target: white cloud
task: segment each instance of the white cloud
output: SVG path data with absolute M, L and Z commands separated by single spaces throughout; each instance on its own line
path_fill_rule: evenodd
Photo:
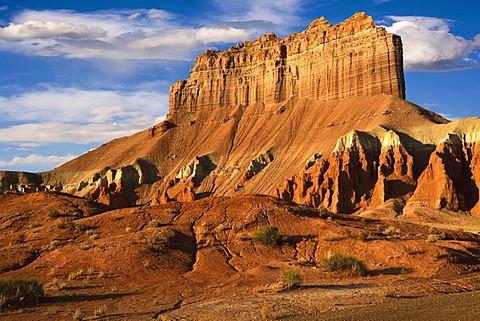
M 150 119 L 150 123 L 137 124 L 133 123 L 125 124 L 81 124 L 53 122 L 29 123 L 13 126 L 6 128 L 0 128 L 0 142 L 17 143 L 22 142 L 47 143 L 71 143 L 86 144 L 94 142 L 106 142 L 119 137 L 132 135 L 152 125 L 161 121 L 164 117 L 160 117 L 156 119 Z
M 55 10 L 38 11 L 26 10 L 17 15 L 9 25 L 0 29 L 0 49 L 18 52 L 25 54 L 45 56 L 65 56 L 71 58 L 141 59 L 165 59 L 184 60 L 193 58 L 196 52 L 217 43 L 235 43 L 249 39 L 250 35 L 246 30 L 230 27 L 204 27 L 196 28 L 185 25 L 178 25 L 174 16 L 165 11 L 159 10 L 135 9 L 137 10 L 114 10 L 85 13 L 62 10 Z
M 19 145 L 22 148 L 36 148 L 41 146 L 41 144 L 35 143 L 23 143 Z
M 135 133 L 161 121 L 168 110 L 168 95 L 150 91 L 119 92 L 113 91 L 91 91 L 74 88 L 67 88 L 47 87 L 47 88 L 11 97 L 0 97 L 0 113 L 4 122 L 15 122 L 21 124 L 0 129 L 0 142 L 11 142 L 24 143 L 23 147 L 33 147 L 37 145 L 25 145 L 26 143 L 65 142 L 76 143 L 105 142 L 116 137 L 130 135 Z
M 137 122 L 145 115 L 159 116 L 168 113 L 168 95 L 152 91 L 121 92 L 102 90 L 86 90 L 75 88 L 46 87 L 45 89 L 27 92 L 17 96 L 0 97 L 0 114 L 2 114 L 2 121 L 49 121 L 98 123 L 107 122 Z
M 389 16 L 387 18 L 393 21 L 392 25 L 386 28 L 388 32 L 401 35 L 404 49 L 404 66 L 406 70 L 438 70 L 436 71 L 475 67 L 479 66 L 478 60 L 471 58 L 476 50 L 480 48 L 480 34 L 475 37 L 475 40 L 468 40 L 450 33 L 450 28 L 451 20 L 431 17 L 413 16 Z
M 63 22 L 49 21 L 45 22 L 38 20 L 30 20 L 20 24 L 12 23 L 0 30 L 0 39 L 9 39 L 14 40 L 28 38 L 70 38 L 74 39 L 89 38 L 99 38 L 103 37 L 107 34 L 103 29 L 98 27 L 78 26 Z
M 14 156 L 11 160 L 5 161 L 0 161 L 0 168 L 6 168 L 27 165 L 34 165 L 38 164 L 56 166 L 60 165 L 77 157 L 77 156 L 69 154 L 64 156 L 55 156 L 57 155 L 44 156 L 36 154 L 32 154 L 26 157 L 22 157 Z

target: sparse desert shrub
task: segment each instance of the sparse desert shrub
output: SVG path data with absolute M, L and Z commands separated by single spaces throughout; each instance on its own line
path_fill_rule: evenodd
M 74 223 L 74 229 L 78 231 L 85 232 L 90 229 L 89 228 L 87 225 L 80 223 L 78 223 L 80 224 Z
M 363 242 L 367 241 L 368 235 L 366 232 L 361 232 L 357 234 L 356 237 L 359 240 Z
M 24 233 L 22 233 L 18 235 L 13 238 L 11 243 L 13 244 L 17 244 L 24 243 L 26 239 L 26 237 Z
M 83 269 L 80 269 L 74 272 L 71 272 L 68 277 L 68 280 L 75 280 L 79 279 L 83 276 L 84 272 Z
M 348 270 L 352 272 L 353 274 L 361 276 L 365 276 L 367 272 L 367 268 L 363 261 L 361 261 L 351 256 L 347 256 L 337 253 L 328 252 L 327 255 L 322 258 L 321 266 L 328 271 L 339 271 Z
M 272 246 L 278 245 L 280 242 L 281 236 L 280 238 L 279 228 L 275 226 L 271 225 L 267 225 L 267 226 L 262 227 L 254 233 L 253 238 L 254 241 L 265 245 Z
M 149 226 L 152 227 L 157 228 L 161 226 L 161 225 L 160 221 L 159 221 L 155 219 L 154 219 L 149 222 Z
M 88 230 L 88 228 L 86 225 L 82 224 L 78 224 L 74 222 L 70 221 L 66 222 L 61 222 L 56 226 L 60 229 L 68 229 L 71 231 L 79 231 L 84 232 Z
M 76 320 L 83 320 L 84 318 L 84 316 L 81 310 L 82 309 L 76 309 L 73 315 L 73 319 Z
M 68 285 L 64 282 L 59 280 L 60 279 L 54 278 L 50 284 L 50 286 L 60 291 L 64 290 L 67 286 Z
M 107 310 L 107 306 L 108 305 L 104 304 L 98 307 L 94 310 L 94 315 L 97 317 L 103 316 L 106 312 Z
M 91 234 L 88 239 L 90 240 L 88 241 L 93 241 L 99 238 L 99 234 L 93 233 L 95 234 Z
M 39 299 L 45 295 L 43 285 L 39 283 L 37 279 L 33 278 L 19 278 L 17 279 L 0 279 L 0 295 L 4 295 L 3 296 L 4 303 L 8 301 L 21 302 L 38 302 Z
M 50 209 L 47 214 L 48 217 L 54 219 L 59 217 L 60 216 L 60 212 L 58 210 L 54 209 Z
M 292 269 L 284 269 L 282 273 L 280 278 L 280 282 L 282 283 L 285 289 L 293 289 L 300 288 L 302 285 L 303 281 L 302 277 L 300 273 Z
M 396 235 L 401 233 L 401 231 L 400 229 L 393 226 L 389 226 L 386 230 L 383 231 L 383 234 L 391 236 Z
M 449 237 L 448 234 L 443 231 L 440 231 L 435 228 L 431 228 L 430 231 L 430 233 L 427 238 L 427 242 L 431 243 L 435 242 L 439 240 L 444 240 L 448 238 Z
M 158 232 L 152 233 L 148 233 L 144 234 L 144 238 L 147 245 L 150 250 L 157 251 L 164 251 L 170 248 L 171 244 L 172 244 L 172 240 L 175 235 L 175 231 L 174 230 L 170 228 L 166 228 L 166 229 L 159 233 Z
M 87 271 L 87 275 L 90 276 L 94 275 L 95 273 L 95 269 L 93 267 L 89 267 Z

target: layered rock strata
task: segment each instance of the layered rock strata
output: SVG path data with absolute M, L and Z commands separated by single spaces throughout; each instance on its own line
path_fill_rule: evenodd
M 387 33 L 384 28 L 375 27 L 373 19 L 364 13 L 358 13 L 339 25 L 330 25 L 324 17 L 313 21 L 306 30 L 282 39 L 271 33 L 263 36 L 252 42 L 246 42 L 224 51 L 209 50 L 197 58 L 188 80 L 180 80 L 171 87 L 170 96 L 171 112 L 194 112 L 200 109 L 230 108 L 239 105 L 250 105 L 256 103 L 268 104 L 281 102 L 293 97 L 320 100 L 335 100 L 358 96 L 370 96 L 384 93 L 405 99 L 405 87 L 403 75 L 402 44 L 399 36 Z

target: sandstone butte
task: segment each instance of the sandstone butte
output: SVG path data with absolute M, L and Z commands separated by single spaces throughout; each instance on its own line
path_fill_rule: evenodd
M 480 118 L 470 118 L 451 122 L 432 112 L 406 101 L 401 38 L 374 24 L 372 18 L 363 13 L 358 13 L 340 24 L 331 25 L 323 18 L 313 21 L 306 30 L 282 39 L 271 33 L 222 51 L 209 50 L 197 57 L 188 80 L 180 80 L 171 86 L 169 115 L 160 124 L 131 136 L 116 139 L 51 171 L 36 174 L 8 172 L 1 172 L 1 189 L 53 189 L 84 197 L 118 208 L 141 204 L 156 204 L 174 201 L 184 202 L 211 196 L 267 194 L 295 202 L 342 213 L 358 213 L 373 217 L 393 217 L 402 213 L 407 217 L 420 217 L 430 210 L 465 211 L 479 216 L 480 156 Z

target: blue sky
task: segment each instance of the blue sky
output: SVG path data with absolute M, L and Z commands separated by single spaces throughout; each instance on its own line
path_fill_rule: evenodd
M 187 78 L 196 56 L 209 48 L 222 49 L 272 31 L 281 36 L 304 30 L 313 19 L 325 16 L 331 24 L 339 23 L 359 11 L 365 11 L 374 18 L 377 25 L 385 26 L 390 31 L 401 35 L 403 40 L 408 100 L 453 119 L 480 115 L 480 0 L 448 1 L 378 0 L 277 0 L 127 1 L 123 0 L 47 1 L 0 1 L 0 170 L 17 170 L 37 172 L 51 169 L 114 138 L 135 133 L 161 121 L 168 111 L 168 90 L 173 81 Z

